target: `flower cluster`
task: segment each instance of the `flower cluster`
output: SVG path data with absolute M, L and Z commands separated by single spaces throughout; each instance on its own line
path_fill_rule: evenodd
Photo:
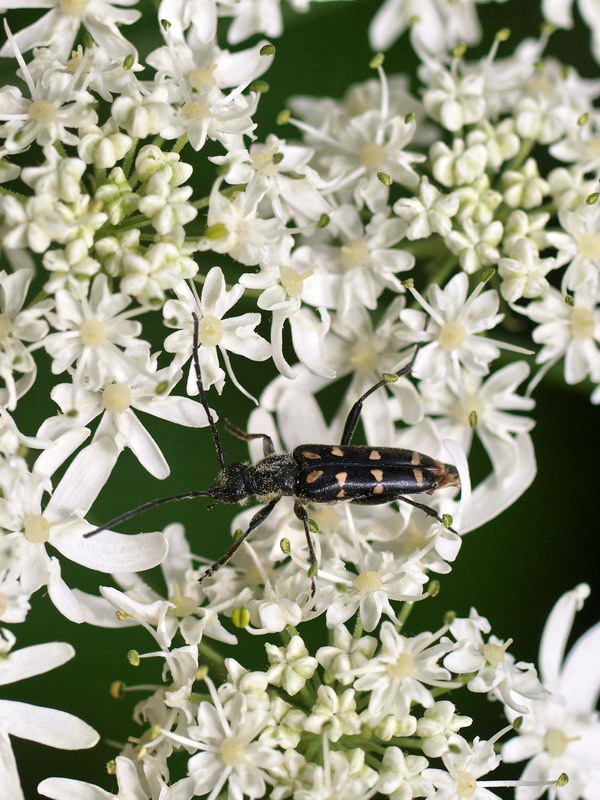
M 30 26 L 17 30 L 10 15 L 0 56 L 14 60 L 15 84 L 0 86 L 0 553 L 0 622 L 25 623 L 34 593 L 45 593 L 68 621 L 112 628 L 142 624 L 153 638 L 172 682 L 137 708 L 149 730 L 114 762 L 121 795 L 185 798 L 192 795 L 308 798 L 330 795 L 472 797 L 500 761 L 494 741 L 464 738 L 458 731 L 470 724 L 440 692 L 462 686 L 501 701 L 513 716 L 527 714 L 527 745 L 507 743 L 505 762 L 544 751 L 529 767 L 536 793 L 563 771 L 574 772 L 576 789 L 561 800 L 587 796 L 597 774 L 583 751 L 555 770 L 578 725 L 591 726 L 591 688 L 577 717 L 544 729 L 544 715 L 568 694 L 556 671 L 543 690 L 532 666 L 514 661 L 480 615 L 447 620 L 439 632 L 403 635 L 408 610 L 435 594 L 459 553 L 462 537 L 509 507 L 535 479 L 532 392 L 552 367 L 562 368 L 566 384 L 594 383 L 592 402 L 600 402 L 600 223 L 598 139 L 600 85 L 551 57 L 550 29 L 508 51 L 506 29 L 497 33 L 485 57 L 471 58 L 464 43 L 480 39 L 474 2 L 386 0 L 371 22 L 370 43 L 385 50 L 407 26 L 420 64 L 412 92 L 404 75 L 387 74 L 380 54 L 369 65 L 375 77 L 350 87 L 342 98 L 293 96 L 277 117 L 280 133 L 260 135 L 256 119 L 276 47 L 254 35 L 279 36 L 284 24 L 279 0 L 163 0 L 158 11 L 155 46 L 143 59 L 125 33 L 141 17 L 132 0 L 57 3 Z M 129 537 L 109 529 L 95 536 L 89 513 L 126 448 L 152 478 L 166 479 L 171 467 L 146 423 L 147 416 L 190 428 L 209 427 L 224 469 L 212 403 L 216 394 L 238 391 L 254 400 L 235 371 L 243 361 L 272 363 L 272 379 L 261 394 L 244 433 L 254 462 L 264 457 L 269 439 L 279 454 L 307 442 L 348 444 L 359 418 L 374 460 L 382 447 L 400 448 L 414 457 L 407 473 L 420 501 L 400 496 L 396 505 L 376 503 L 387 476 L 373 461 L 371 489 L 352 507 L 343 501 L 347 471 L 336 473 L 340 503 L 289 502 L 296 490 L 277 477 L 263 511 L 245 507 L 232 522 L 237 537 L 262 523 L 261 538 L 238 540 L 226 565 L 192 552 L 181 524 Z M 220 661 L 218 682 L 197 659 L 216 653 L 205 640 L 236 644 L 230 621 L 246 635 L 282 635 L 285 647 L 265 644 L 270 668 L 250 673 L 235 660 Z M 38 372 L 52 372 L 50 396 L 40 398 L 43 423 L 22 433 L 18 405 L 39 390 Z M 93 595 L 71 585 L 66 560 L 115 578 Z M 319 618 L 332 638 L 311 657 L 296 629 Z M 422 458 L 460 474 L 433 494 L 423 486 Z M 8 734 L 30 729 L 11 705 L 0 723 L 0 746 L 9 753 Z M 488 456 L 489 472 L 470 481 L 467 460 L 476 437 Z M 190 754 L 187 776 L 171 782 L 167 760 L 181 747 Z M 43 784 L 49 797 L 80 797 L 76 782 L 51 779 Z M 569 25 L 568 10 L 558 1 L 543 6 L 553 24 Z M 329 388 L 338 405 L 326 421 L 316 397 Z M 19 785 L 12 753 L 0 762 L 12 786 Z M 56 643 L 44 671 L 73 655 Z M 138 573 L 162 568 L 162 591 Z M 215 500 L 233 498 L 208 488 L 170 499 L 210 494 Z M 89 734 L 79 729 L 73 747 L 92 746 Z M 296 11 L 309 12 L 310 0 L 289 0 Z M 207 685 L 203 696 L 191 690 L 197 678 Z M 597 35 L 600 23 L 588 9 L 588 23 Z M 356 617 L 354 636 L 344 625 Z
M 351 634 L 344 625 L 337 625 L 330 643 L 311 656 L 299 634 L 288 628 L 284 647 L 265 644 L 265 670 L 252 672 L 233 658 L 218 661 L 209 669 L 222 676 L 217 685 L 199 662 L 198 647 L 190 645 L 128 656 L 136 666 L 142 658 L 161 660 L 165 684 L 136 705 L 136 719 L 143 728 L 111 765 L 118 781 L 118 797 L 219 797 L 226 786 L 227 796 L 303 800 L 340 796 L 371 798 L 378 794 L 397 800 L 410 800 L 414 797 L 496 799 L 489 787 L 518 786 L 524 797 L 538 797 L 547 787 L 563 786 L 566 798 L 576 798 L 598 778 L 598 767 L 590 756 L 598 744 L 598 727 L 590 700 L 598 690 L 598 677 L 584 668 L 600 647 L 600 625 L 594 628 L 575 645 L 562 667 L 564 652 L 556 643 L 566 640 L 574 613 L 590 590 L 584 584 L 562 597 L 546 623 L 539 662 L 555 664 L 554 673 L 545 676 L 553 693 L 541 686 L 533 665 L 515 661 L 507 651 L 510 644 L 489 636 L 489 622 L 472 610 L 469 619 L 455 619 L 437 631 L 405 637 L 393 623 L 383 622 L 378 637 L 362 635 L 359 627 Z M 465 738 L 474 720 L 458 713 L 454 702 L 436 697 L 465 685 L 502 702 L 512 723 L 487 740 Z M 57 799 L 85 797 L 91 786 L 71 779 L 49 778 L 38 787 L 43 796 Z M 530 759 L 520 782 L 487 778 L 501 763 Z M 166 762 L 175 748 L 183 749 L 187 764 L 185 776 L 168 785 Z M 582 781 L 574 790 L 558 772 L 559 764 L 569 764 Z M 113 688 L 114 697 L 148 689 L 118 683 Z M 515 716 L 522 701 L 534 708 L 529 722 Z M 519 732 L 498 750 L 495 745 L 514 728 Z M 577 682 L 583 681 L 589 701 L 582 702 Z M 575 695 L 579 698 L 576 709 L 570 705 Z

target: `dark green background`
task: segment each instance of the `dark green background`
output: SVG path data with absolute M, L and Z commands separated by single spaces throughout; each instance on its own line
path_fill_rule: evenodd
M 510 650 L 522 660 L 534 660 L 545 617 L 558 597 L 581 581 L 597 582 L 596 409 L 589 404 L 585 388 L 566 389 L 553 377 L 538 391 L 534 440 L 539 466 L 537 481 L 512 508 L 480 530 L 467 536 L 451 575 L 442 578 L 440 597 L 418 605 L 410 619 L 409 632 L 436 628 L 448 608 L 464 616 L 472 605 L 491 620 L 495 634 L 516 640 Z M 20 646 L 60 639 L 74 643 L 78 657 L 58 670 L 2 689 L 2 696 L 60 708 L 81 716 L 104 736 L 117 740 L 141 733 L 131 720 L 131 705 L 142 696 L 130 695 L 122 702 L 111 699 L 107 689 L 114 679 L 135 683 L 158 681 L 160 665 L 155 659 L 136 670 L 127 664 L 125 654 L 131 648 L 154 650 L 151 640 L 142 630 L 109 631 L 71 624 L 60 616 L 44 594 L 37 594 L 26 625 L 12 626 Z M 286 14 L 286 35 L 277 45 L 277 57 L 266 78 L 272 88 L 260 104 L 258 138 L 275 130 L 275 116 L 293 93 L 340 96 L 350 84 L 372 76 L 367 66 L 371 54 L 364 34 L 378 2 L 317 3 L 309 16 Z M 191 431 L 146 420 L 172 467 L 172 476 L 162 483 L 151 478 L 126 450 L 90 517 L 98 523 L 151 498 L 209 486 L 215 477 L 216 462 L 208 430 Z M 86 779 L 115 791 L 114 782 L 104 771 L 104 763 L 116 753 L 104 743 L 91 752 L 62 752 L 13 739 L 26 799 L 38 798 L 35 788 L 42 778 L 53 775 Z M 123 526 L 124 531 L 154 530 L 176 519 L 184 523 L 197 551 L 218 557 L 229 540 L 229 524 L 237 509 L 224 507 L 207 512 L 205 501 L 161 508 Z M 524 2 L 479 7 L 487 34 L 480 53 L 489 47 L 494 31 L 509 24 L 513 29 L 515 42 L 537 30 L 539 15 L 523 16 Z M 596 66 L 587 58 L 587 32 L 561 32 L 554 37 L 549 50 L 590 77 L 598 75 Z M 21 429 L 30 435 L 52 410 L 47 396 L 50 384 L 41 380 L 20 405 L 18 419 Z M 501 727 L 501 708 L 463 693 L 459 711 L 476 713 L 478 722 L 472 733 L 485 736 Z M 251 410 L 251 403 L 229 384 L 222 398 L 210 398 L 218 412 L 243 426 Z M 233 359 L 237 376 L 257 396 L 274 374 L 269 364 L 245 364 L 243 359 Z M 261 641 L 241 633 L 239 649 L 228 651 L 245 665 L 260 668 L 265 664 Z M 388 73 L 414 71 L 415 59 L 404 37 L 385 58 Z M 107 579 L 65 562 L 64 575 L 70 584 L 92 591 Z M 150 9 L 132 30 L 132 38 L 153 47 L 154 13 Z M 576 636 L 597 620 L 597 595 L 593 595 L 575 622 Z M 324 643 L 321 622 L 302 629 L 312 648 Z M 242 442 L 226 437 L 228 458 L 245 459 L 248 455 Z M 203 271 L 218 262 L 211 255 L 200 255 Z M 9 62 L 4 61 L 4 82 L 14 83 Z M 11 15 L 15 30 L 22 27 L 25 15 Z M 204 185 L 210 185 L 212 172 L 199 175 Z M 161 332 L 149 330 L 146 335 L 158 341 Z M 205 152 L 191 158 L 204 166 Z M 242 301 L 235 313 L 252 309 Z M 36 11 L 25 18 L 38 18 Z

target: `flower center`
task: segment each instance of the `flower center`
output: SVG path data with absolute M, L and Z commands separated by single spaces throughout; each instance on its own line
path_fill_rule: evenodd
M 376 368 L 378 363 L 378 354 L 372 342 L 366 339 L 358 339 L 353 345 L 351 350 L 350 361 L 355 370 L 366 372 Z
M 483 647 L 483 654 L 487 662 L 494 667 L 498 667 L 505 659 L 505 653 L 513 640 L 509 639 L 502 645 L 486 643 Z
M 300 296 L 302 292 L 304 280 L 312 274 L 312 270 L 310 270 L 300 273 L 288 267 L 284 266 L 280 268 L 280 280 L 283 287 L 290 298 L 295 298 Z
M 131 390 L 126 384 L 120 383 L 112 383 L 103 390 L 102 400 L 104 408 L 108 411 L 114 413 L 121 413 L 129 408 L 131 400 Z
M 207 86 L 211 86 L 215 84 L 213 72 L 215 67 L 213 66 L 209 68 L 196 68 L 190 71 L 188 78 L 189 85 L 198 92 Z
M 439 343 L 442 348 L 447 351 L 451 351 L 459 349 L 463 343 L 466 337 L 466 329 L 462 323 L 455 321 L 443 323 L 440 329 L 438 336 Z
M 66 15 L 74 17 L 79 17 L 83 15 L 87 8 L 89 0 L 59 0 L 58 7 Z
M 385 156 L 385 151 L 383 147 L 373 142 L 364 145 L 360 151 L 360 161 L 361 165 L 367 168 L 377 169 L 383 164 Z
M 206 105 L 203 104 L 196 101 L 188 101 L 182 106 L 181 110 L 184 116 L 193 120 L 203 119 L 210 116 L 210 112 Z
M 361 573 L 354 579 L 353 583 L 354 587 L 360 592 L 365 594 L 375 592 L 381 589 L 382 584 L 380 575 L 375 571 L 366 571 Z
M 220 319 L 212 315 L 205 315 L 199 322 L 198 328 L 199 342 L 201 345 L 210 346 L 216 346 L 220 344 L 223 338 L 222 325 Z
M 369 259 L 369 250 L 364 240 L 355 240 L 357 241 L 347 243 L 341 247 L 342 263 L 344 269 L 349 270 L 366 264 Z
M 52 122 L 56 119 L 57 113 L 57 106 L 52 102 L 45 100 L 37 100 L 32 102 L 29 107 L 28 114 L 29 118 L 33 121 L 40 124 L 47 124 Z
M 458 774 L 455 779 L 456 783 L 456 789 L 459 796 L 466 798 L 471 798 L 475 793 L 477 786 L 476 780 L 472 774 L 466 771 L 463 771 Z
M 562 756 L 569 742 L 569 738 L 560 730 L 555 728 L 550 728 L 544 736 L 544 748 L 553 759 Z
M 398 657 L 395 663 L 390 664 L 386 667 L 388 672 L 391 677 L 398 680 L 402 680 L 408 677 L 412 674 L 414 664 L 414 660 L 411 654 L 407 653 L 401 653 Z
M 84 346 L 95 349 L 105 344 L 107 340 L 106 326 L 104 324 L 101 320 L 89 319 L 80 326 L 80 336 Z
M 192 615 L 196 611 L 197 605 L 196 601 L 194 599 L 182 594 L 179 586 L 176 582 L 172 594 L 169 598 L 169 601 L 175 605 L 169 611 L 170 616 L 185 617 Z
M 0 315 L 0 346 L 9 338 L 13 328 L 13 322 L 11 318 L 8 314 L 2 313 Z
M 227 737 L 221 742 L 220 749 L 221 756 L 226 766 L 230 767 L 234 767 L 239 765 L 245 761 L 245 742 L 238 737 L 232 736 L 234 737 Z
M 594 319 L 593 312 L 589 309 L 581 307 L 575 307 L 571 314 L 571 331 L 574 338 L 580 340 L 593 338 L 594 333 Z
M 585 258 L 592 261 L 598 261 L 600 258 L 600 237 L 594 234 L 585 234 L 578 239 L 578 250 L 580 255 Z
M 42 515 L 34 514 L 25 516 L 23 523 L 23 528 L 24 534 L 27 540 L 33 543 L 42 544 L 49 540 L 50 526 L 48 522 Z

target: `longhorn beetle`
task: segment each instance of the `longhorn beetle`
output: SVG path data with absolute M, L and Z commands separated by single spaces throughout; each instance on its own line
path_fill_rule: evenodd
M 351 445 L 364 402 L 371 394 L 388 383 L 411 372 L 421 346 L 418 342 L 409 363 L 391 376 L 385 376 L 356 400 L 347 417 L 339 444 L 301 444 L 288 454 L 276 454 L 272 438 L 266 434 L 244 432 L 228 421 L 224 421 L 225 429 L 246 442 L 262 437 L 264 457 L 255 464 L 226 463 L 219 432 L 209 407 L 203 385 L 198 355 L 198 316 L 193 313 L 193 360 L 200 401 L 206 413 L 221 470 L 216 483 L 208 490 L 194 491 L 150 501 L 113 519 L 102 526 L 84 534 L 87 538 L 163 503 L 205 496 L 210 497 L 217 503 L 240 503 L 253 495 L 267 503 L 254 514 L 246 530 L 239 535 L 223 555 L 209 567 L 200 578 L 200 582 L 209 577 L 229 561 L 253 530 L 263 523 L 283 496 L 292 496 L 294 500 L 294 513 L 302 523 L 308 547 L 311 579 L 317 572 L 317 562 L 305 504 L 346 502 L 371 505 L 400 501 L 410 504 L 445 525 L 444 521 L 431 507 L 408 498 L 406 494 L 431 493 L 443 487 L 460 487 L 457 468 L 415 451 L 390 447 Z

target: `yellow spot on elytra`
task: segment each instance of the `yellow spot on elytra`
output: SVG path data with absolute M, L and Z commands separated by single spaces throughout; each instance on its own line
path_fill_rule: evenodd
M 339 447 L 335 446 L 331 449 L 331 454 L 335 456 L 342 457 L 343 457 L 344 453 L 343 452 Z
M 337 493 L 336 497 L 341 498 L 345 497 L 345 490 L 343 489 L 339 489 L 341 490 Z
M 306 480 L 307 483 L 312 483 L 314 482 L 323 475 L 323 471 L 321 470 L 313 470 L 307 475 Z
M 421 487 L 423 484 L 423 474 L 422 470 L 418 470 L 414 469 L 413 472 L 414 477 L 418 487 Z
M 384 488 L 383 484 L 378 484 L 373 488 L 372 492 L 375 494 L 380 494 L 384 492 Z
M 307 458 L 308 459 L 320 459 L 321 457 L 320 455 L 310 451 L 303 451 L 302 453 L 303 457 Z
M 381 482 L 383 479 L 383 471 L 379 469 L 374 469 L 370 471 L 376 481 Z
M 346 481 L 347 477 L 347 472 L 340 472 L 335 475 L 336 480 L 341 488 L 342 487 L 343 487 Z
M 411 464 L 414 465 L 419 465 L 421 462 L 421 454 L 415 451 L 412 454 L 411 460 Z
M 369 459 L 372 460 L 380 460 L 381 458 L 381 454 L 376 450 L 372 450 L 369 455 Z

